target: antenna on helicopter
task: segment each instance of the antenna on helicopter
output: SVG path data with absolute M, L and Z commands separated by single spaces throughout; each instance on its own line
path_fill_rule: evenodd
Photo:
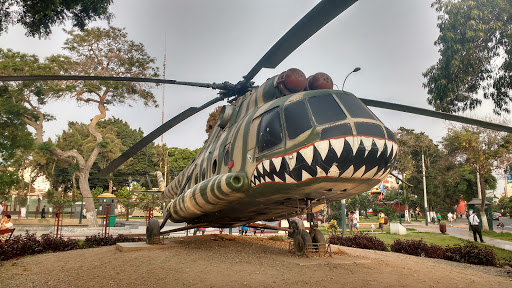
M 362 69 L 359 67 L 357 67 L 353 69 L 354 70 L 350 72 L 345 78 L 343 83 L 342 88 L 341 90 L 344 91 L 344 85 L 348 77 L 353 73 L 360 71 Z

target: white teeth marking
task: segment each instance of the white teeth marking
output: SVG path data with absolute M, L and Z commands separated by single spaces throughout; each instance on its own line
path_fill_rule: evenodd
M 261 163 L 263 163 L 263 166 L 268 173 L 270 170 L 269 168 L 270 162 L 269 160 L 265 160 Z
M 275 182 L 281 183 L 285 182 L 279 178 L 280 177 L 274 176 Z
M 289 168 L 289 170 L 291 170 L 295 167 L 296 161 L 296 153 L 293 153 L 293 154 L 285 156 L 285 158 L 288 164 Z
M 276 157 L 278 158 L 273 158 L 272 161 L 273 162 L 277 172 L 279 172 L 281 167 L 282 159 L 281 157 Z
M 303 156 L 305 160 L 308 164 L 309 165 L 311 165 L 314 153 L 314 149 L 313 145 L 311 145 L 306 148 L 301 150 L 300 152 L 302 156 Z
M 330 141 L 331 145 L 335 151 L 339 159 L 341 153 L 342 153 L 344 147 L 345 139 L 343 138 L 339 139 L 331 139 Z
M 391 151 L 393 146 L 393 142 L 386 140 L 387 147 L 388 149 L 387 153 L 387 157 L 389 157 Z
M 329 170 L 328 172 L 328 176 L 334 177 L 338 177 L 340 172 L 337 166 L 334 164 Z
M 302 172 L 302 180 L 300 181 L 305 181 L 305 180 L 313 178 L 311 175 L 304 170 Z
M 363 174 L 362 178 L 369 178 L 369 179 L 373 178 L 378 168 L 379 167 L 375 167 L 364 175 Z
M 260 162 L 257 167 L 258 173 L 259 171 L 262 175 L 263 173 L 263 164 Z
M 354 169 L 352 164 L 341 176 L 341 177 L 348 178 L 352 176 L 354 172 Z
M 260 183 L 258 179 L 255 179 L 255 186 L 259 185 Z
M 324 160 L 329 150 L 329 141 L 319 141 L 321 142 L 317 142 L 314 144 L 317 149 L 320 153 L 322 160 Z
M 266 175 L 264 178 L 265 183 L 266 182 L 271 182 L 271 181 Z
M 287 183 L 296 183 L 296 181 L 287 174 L 285 172 L 286 182 Z
M 327 176 L 323 170 L 319 167 L 317 165 L 317 176 L 315 177 L 322 177 Z
M 352 175 L 352 177 L 357 178 L 363 177 L 362 176 L 365 170 L 365 166 L 364 166 L 360 168 L 357 172 Z
M 384 148 L 385 140 L 379 139 L 374 139 L 375 142 L 378 148 L 378 153 L 377 157 L 379 157 Z
M 363 144 L 365 148 L 365 157 L 366 157 L 370 150 L 371 150 L 373 141 L 373 138 L 363 137 L 362 138 Z
M 398 144 L 394 143 L 393 144 L 394 149 L 394 153 L 393 157 L 395 157 L 398 151 Z
M 357 151 L 357 147 L 355 143 L 357 137 L 354 137 L 350 136 L 345 138 L 346 140 L 350 145 L 352 149 L 353 154 L 355 155 L 356 151 Z M 357 146 L 359 143 L 358 141 Z

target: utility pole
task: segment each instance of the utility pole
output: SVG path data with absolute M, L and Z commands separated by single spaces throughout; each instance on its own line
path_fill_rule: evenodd
M 167 185 L 167 154 L 168 152 L 166 146 L 164 151 L 161 152 L 165 152 L 164 175 L 164 181 L 166 187 Z M 163 86 L 162 101 L 162 124 L 164 124 L 164 120 L 165 96 L 165 85 L 166 87 L 165 83 Z M 163 77 L 165 80 L 166 66 L 166 40 L 165 43 L 164 59 L 163 66 Z M 164 141 L 163 134 L 162 133 L 161 140 L 162 149 L 164 149 Z
M 477 191 L 478 199 L 482 199 L 482 193 L 480 183 L 479 169 L 480 168 L 476 167 L 476 171 L 477 187 Z
M 428 217 L 429 219 L 428 212 L 427 197 L 426 184 L 425 167 L 424 158 L 424 154 L 422 149 L 422 163 L 423 181 L 424 197 L 424 201 L 425 219 L 425 223 L 427 227 L 428 225 Z
M 341 229 L 342 235 L 345 235 L 346 225 L 346 200 L 344 199 L 342 200 L 341 201 Z

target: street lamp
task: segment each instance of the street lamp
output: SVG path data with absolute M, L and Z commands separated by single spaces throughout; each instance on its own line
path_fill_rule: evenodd
M 362 69 L 359 67 L 357 67 L 352 70 L 354 71 L 352 71 L 348 74 L 344 80 L 342 87 L 342 91 L 344 91 L 344 86 L 346 79 L 347 81 L 348 75 L 349 77 L 352 73 L 360 71 Z

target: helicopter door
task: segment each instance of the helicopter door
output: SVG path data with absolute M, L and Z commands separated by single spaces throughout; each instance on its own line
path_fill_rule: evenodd
M 261 117 L 256 117 L 258 118 L 253 119 L 251 124 L 249 130 L 247 141 L 247 146 L 248 148 L 246 157 L 248 162 L 251 163 L 254 161 L 255 157 L 255 149 L 257 136 L 257 132 Z

